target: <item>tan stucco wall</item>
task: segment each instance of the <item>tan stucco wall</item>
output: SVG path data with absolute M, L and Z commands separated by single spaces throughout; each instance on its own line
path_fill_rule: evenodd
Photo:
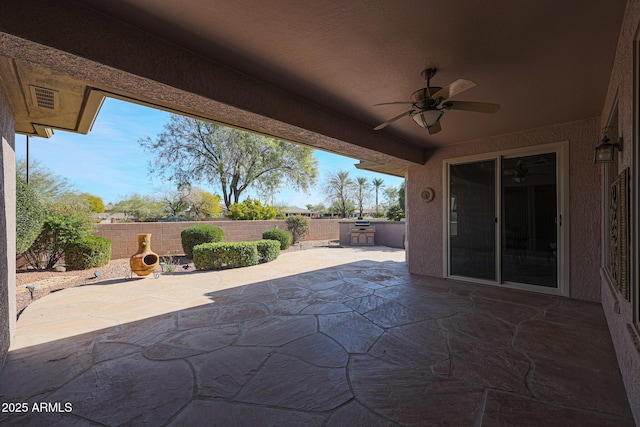
M 193 225 L 202 224 L 203 222 L 151 222 L 145 223 L 99 224 L 95 235 L 107 238 L 112 241 L 112 252 L 111 259 L 128 258 L 137 251 L 137 234 L 152 233 L 151 244 L 152 250 L 162 256 L 170 254 L 185 254 L 182 248 L 180 234 L 182 230 Z M 221 220 L 219 221 L 207 221 L 206 223 L 219 227 L 225 232 L 225 241 L 252 241 L 261 239 L 264 231 L 268 229 L 277 227 L 286 230 L 286 220 L 241 221 Z M 324 219 L 310 220 L 310 234 L 300 240 L 331 240 L 339 238 L 338 220 Z
M 618 359 L 620 370 L 627 390 L 628 398 L 636 423 L 640 426 L 640 335 L 638 331 L 639 319 L 635 318 L 633 301 L 640 302 L 637 265 L 638 251 L 633 249 L 638 247 L 638 213 L 637 186 L 640 181 L 637 177 L 639 164 L 633 160 L 639 156 L 638 123 L 639 111 L 634 105 L 634 94 L 640 90 L 640 83 L 634 84 L 634 60 L 638 62 L 638 57 L 634 57 L 634 52 L 640 44 L 640 0 L 629 0 L 625 17 L 620 33 L 616 57 L 612 72 L 606 101 L 602 111 L 600 126 L 605 127 L 617 100 L 619 134 L 624 138 L 624 149 L 618 159 L 618 172 L 630 167 L 631 173 L 631 211 L 636 220 L 631 222 L 630 234 L 632 251 L 631 258 L 631 302 L 618 293 L 608 279 L 607 275 L 603 273 L 601 283 L 603 308 L 605 312 Z M 603 247 L 608 245 L 607 235 L 609 231 L 602 229 Z M 607 201 L 607 191 L 603 180 L 601 187 L 603 200 Z M 606 223 L 602 221 L 603 228 Z
M 443 160 L 457 157 L 567 141 L 569 148 L 570 245 L 570 282 L 569 291 L 572 298 L 600 302 L 600 291 L 598 265 L 600 258 L 600 196 L 598 191 L 600 183 L 600 168 L 593 164 L 594 148 L 597 142 L 599 126 L 599 118 L 580 121 L 468 142 L 439 150 L 433 154 L 424 166 L 410 167 L 407 183 L 407 206 L 409 246 L 408 259 L 410 271 L 419 274 L 444 278 L 443 252 Z M 424 203 L 419 196 L 423 187 L 432 187 L 437 194 L 431 203 Z
M 0 184 L 0 236 L 4 236 L 0 241 L 0 370 L 4 361 L 13 336 L 15 332 L 16 316 L 15 281 L 16 237 L 15 208 L 15 149 L 14 118 L 4 90 L 0 84 L 0 175 L 1 179 Z
M 375 228 L 374 241 L 375 245 L 386 246 L 396 248 L 403 248 L 406 236 L 406 223 L 402 221 L 370 220 L 370 225 Z M 353 220 L 349 221 L 345 220 L 340 222 L 340 245 L 345 246 L 351 246 L 351 228 L 354 227 L 355 222 Z

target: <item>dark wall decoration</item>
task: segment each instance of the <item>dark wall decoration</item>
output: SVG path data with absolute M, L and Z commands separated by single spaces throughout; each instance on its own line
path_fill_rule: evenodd
M 610 221 L 609 240 L 610 262 L 609 267 L 609 271 L 616 287 L 626 300 L 630 300 L 629 283 L 629 177 L 629 168 L 620 173 L 611 185 L 609 197 L 609 217 Z

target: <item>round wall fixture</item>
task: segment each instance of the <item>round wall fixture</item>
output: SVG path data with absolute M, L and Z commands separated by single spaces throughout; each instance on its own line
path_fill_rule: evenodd
M 423 201 L 427 203 L 432 201 L 435 197 L 435 191 L 432 189 L 434 188 L 426 187 L 421 192 L 420 196 Z

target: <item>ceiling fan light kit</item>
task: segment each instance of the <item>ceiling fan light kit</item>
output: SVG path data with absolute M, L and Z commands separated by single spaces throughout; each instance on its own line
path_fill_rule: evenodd
M 458 110 L 479 112 L 486 113 L 495 113 L 500 109 L 500 105 L 496 104 L 477 102 L 455 101 L 448 101 L 448 99 L 477 85 L 469 80 L 459 79 L 444 87 L 439 87 L 431 86 L 430 81 L 432 77 L 436 74 L 437 69 L 433 68 L 425 69 L 421 74 L 427 81 L 427 86 L 414 92 L 411 96 L 411 102 L 391 102 L 376 104 L 375 105 L 410 104 L 412 108 L 375 127 L 374 130 L 379 130 L 384 128 L 402 117 L 409 116 L 420 126 L 427 129 L 431 135 L 441 131 L 441 126 L 439 122 L 445 111 L 450 110 Z
M 432 127 L 438 123 L 444 112 L 443 110 L 424 110 L 412 114 L 413 120 L 420 126 L 428 129 Z

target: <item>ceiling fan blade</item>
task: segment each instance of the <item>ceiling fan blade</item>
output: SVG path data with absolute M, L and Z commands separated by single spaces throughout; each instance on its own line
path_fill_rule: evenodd
M 442 108 L 450 110 L 461 110 L 478 112 L 487 113 L 495 113 L 500 110 L 500 104 L 487 103 L 479 102 L 455 101 L 448 101 L 443 104 Z
M 380 130 L 399 119 L 405 116 L 407 116 L 414 110 L 409 110 L 397 116 L 396 116 L 389 120 L 381 124 L 374 128 L 375 131 Z
M 445 87 L 444 87 L 432 95 L 432 99 L 436 99 L 440 98 L 444 100 L 452 97 L 460 93 L 472 88 L 477 85 L 473 81 L 462 79 L 458 79 L 452 83 Z
M 441 131 L 442 129 L 440 122 L 438 121 L 432 126 L 427 129 L 429 134 L 432 135 L 437 133 Z
M 372 105 L 376 106 L 387 105 L 404 104 L 408 104 L 410 105 L 414 103 L 412 102 L 403 102 L 400 101 L 396 102 L 390 102 L 374 104 Z

